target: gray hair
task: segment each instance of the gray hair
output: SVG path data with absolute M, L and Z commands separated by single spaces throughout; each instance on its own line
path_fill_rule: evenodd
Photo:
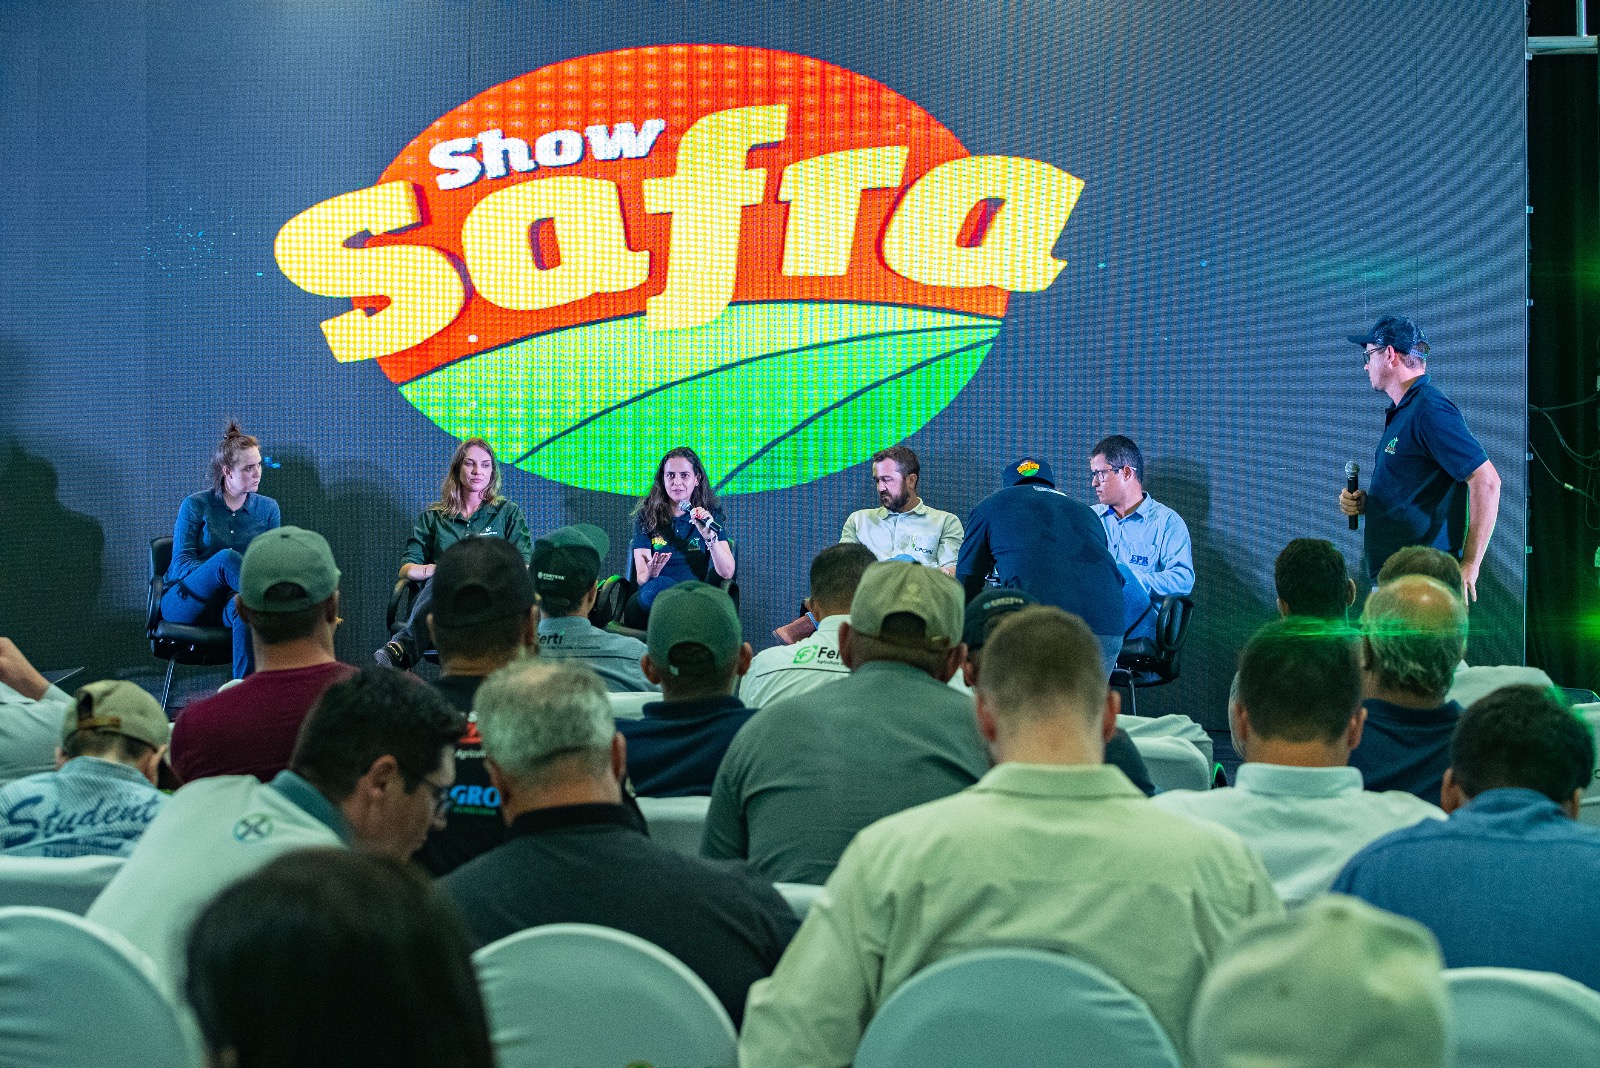
M 1462 597 L 1435 579 L 1419 575 L 1404 575 L 1380 587 L 1369 596 L 1362 613 L 1360 630 L 1372 654 L 1369 667 L 1385 687 L 1429 697 L 1441 698 L 1448 692 L 1456 669 L 1464 654 L 1467 637 L 1467 613 Z
M 615 728 L 606 689 L 594 671 L 577 660 L 552 661 L 524 657 L 486 677 L 476 694 L 473 706 L 485 753 L 512 779 L 536 779 L 545 765 L 555 757 L 609 751 Z

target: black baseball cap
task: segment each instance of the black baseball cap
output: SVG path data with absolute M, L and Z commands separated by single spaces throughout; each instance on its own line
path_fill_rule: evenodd
M 1053 472 L 1048 462 L 1040 458 L 1032 456 L 1024 456 L 1007 466 L 1003 473 L 1004 485 L 1008 487 L 1027 481 L 1041 482 L 1053 488 L 1056 484 Z
M 540 537 L 534 545 L 531 564 L 534 586 L 541 601 L 554 609 L 565 611 L 577 605 L 593 586 L 598 576 L 602 561 L 609 551 L 609 539 L 602 529 L 592 524 L 577 524 L 556 529 Z
M 1393 347 L 1396 351 L 1425 357 L 1430 349 L 1423 333 L 1411 319 L 1401 316 L 1385 316 L 1378 321 L 1366 335 L 1348 335 L 1348 341 L 1361 346 Z
M 962 639 L 971 653 L 981 649 L 990 633 L 1001 618 L 1028 606 L 1040 603 L 1035 598 L 1018 588 L 994 587 L 985 590 L 965 606 Z
M 535 603 L 535 593 L 528 569 L 517 549 L 502 537 L 485 535 L 463 539 L 441 554 L 432 581 L 433 594 L 432 613 L 436 625 L 447 628 L 470 626 L 504 618 L 526 614 Z

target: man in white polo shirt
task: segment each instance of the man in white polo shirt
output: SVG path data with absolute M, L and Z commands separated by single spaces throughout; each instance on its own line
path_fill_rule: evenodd
M 817 629 L 807 637 L 793 644 L 773 646 L 756 654 L 740 684 L 739 697 L 747 707 L 760 708 L 850 674 L 838 649 L 839 625 L 848 621 L 852 599 L 863 574 L 877 559 L 871 550 L 860 544 L 840 543 L 824 549 L 812 562 L 809 578 L 810 597 L 806 600 L 807 620 Z
M 941 569 L 953 576 L 964 533 L 961 521 L 953 514 L 928 507 L 918 496 L 920 466 L 916 454 L 907 447 L 897 445 L 880 451 L 872 457 L 873 480 L 881 507 L 858 510 L 847 517 L 840 535 L 841 542 L 862 544 L 872 550 L 878 560 L 902 559 Z

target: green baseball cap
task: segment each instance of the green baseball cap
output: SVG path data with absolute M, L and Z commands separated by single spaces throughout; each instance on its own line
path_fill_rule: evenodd
M 135 683 L 117 680 L 104 680 L 85 685 L 77 690 L 74 696 L 74 705 L 67 710 L 62 727 L 62 741 L 82 730 L 124 735 L 157 748 L 167 744 L 170 737 L 170 723 L 157 701 Z
M 734 604 L 728 593 L 700 581 L 689 580 L 674 585 L 656 597 L 650 611 L 647 633 L 647 644 L 650 657 L 659 666 L 676 675 L 684 664 L 674 661 L 673 654 L 681 645 L 696 644 L 710 651 L 716 669 L 727 668 L 742 646 L 742 630 Z
M 282 526 L 258 535 L 252 540 L 242 559 L 239 599 L 249 610 L 270 614 L 303 611 L 327 601 L 338 589 L 340 574 L 325 538 L 318 533 L 293 526 Z M 266 597 L 267 591 L 280 583 L 299 587 L 298 595 Z
M 884 620 L 891 615 L 904 613 L 923 620 L 927 646 L 949 646 L 961 640 L 964 611 L 962 588 L 957 582 L 939 570 L 908 561 L 884 561 L 873 564 L 866 569 L 852 599 L 850 617 L 851 630 L 869 637 L 880 638 Z
M 559 528 L 540 537 L 534 544 L 531 563 L 534 585 L 542 601 L 557 609 L 566 610 L 579 603 L 593 586 L 598 576 L 601 565 L 610 548 L 609 538 L 601 528 L 592 524 L 578 524 Z

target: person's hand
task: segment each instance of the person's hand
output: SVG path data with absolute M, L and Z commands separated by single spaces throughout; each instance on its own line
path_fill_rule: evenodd
M 405 578 L 410 581 L 422 582 L 432 578 L 437 568 L 436 564 L 413 564 L 406 565 Z
M 1481 563 L 1462 562 L 1461 567 L 1461 573 L 1463 585 L 1463 593 L 1468 604 L 1476 601 L 1476 583 L 1480 573 Z
M 26 698 L 33 700 L 40 700 L 49 689 L 50 684 L 31 664 L 13 642 L 8 638 L 0 637 L 0 681 Z
M 717 540 L 717 534 L 711 529 L 712 515 L 705 507 L 696 507 L 689 510 L 688 515 L 692 523 L 699 532 L 704 540 L 709 543 Z
M 660 575 L 672 555 L 672 552 L 652 552 L 647 563 L 647 581 Z
M 1339 507 L 1342 513 L 1348 516 L 1352 516 L 1364 514 L 1367 494 L 1365 490 L 1357 490 L 1353 493 L 1347 489 L 1340 493 Z

